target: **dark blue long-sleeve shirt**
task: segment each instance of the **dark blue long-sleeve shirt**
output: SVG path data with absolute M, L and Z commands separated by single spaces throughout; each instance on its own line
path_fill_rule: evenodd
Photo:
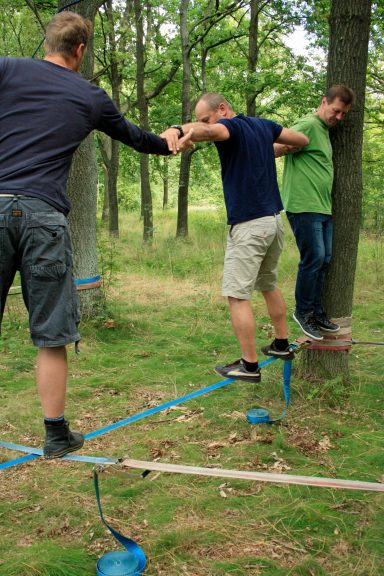
M 16 58 L 0 58 L 0 194 L 9 193 L 22 194 L 39 198 L 49 203 L 65 214 L 70 210 L 70 203 L 66 193 L 66 184 L 73 154 L 84 138 L 94 129 L 99 130 L 140 152 L 169 155 L 168 147 L 165 141 L 153 133 L 144 131 L 135 125 L 125 120 L 112 101 L 102 89 L 91 84 L 78 73 L 48 61 Z

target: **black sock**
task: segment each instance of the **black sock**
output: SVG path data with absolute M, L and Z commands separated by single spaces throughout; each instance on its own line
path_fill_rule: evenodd
M 52 426 L 62 426 L 64 423 L 65 422 L 64 415 L 63 415 L 56 418 L 49 418 L 45 417 L 44 420 L 44 425 L 47 426 L 47 425 Z
M 275 338 L 274 342 L 275 346 L 278 351 L 282 351 L 286 350 L 287 347 L 288 349 L 289 343 L 287 339 L 281 339 Z
M 257 371 L 259 367 L 258 362 L 249 362 L 247 361 L 242 358 L 242 361 L 245 367 L 248 372 L 255 372 Z

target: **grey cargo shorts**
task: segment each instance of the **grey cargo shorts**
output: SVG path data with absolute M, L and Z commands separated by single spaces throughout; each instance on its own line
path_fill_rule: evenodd
M 233 226 L 228 235 L 224 264 L 222 291 L 222 296 L 228 296 L 243 300 L 250 300 L 254 291 L 272 291 L 277 287 L 278 261 L 284 245 L 284 228 L 280 213 L 240 223 Z
M 3 317 L 7 294 L 17 271 L 20 271 L 22 292 L 23 298 L 29 314 L 30 335 L 35 346 L 43 348 L 63 346 L 80 340 L 78 329 L 80 317 L 79 300 L 73 280 L 71 243 L 66 217 L 52 206 L 41 200 L 32 197 L 16 195 L 0 195 L 0 322 Z

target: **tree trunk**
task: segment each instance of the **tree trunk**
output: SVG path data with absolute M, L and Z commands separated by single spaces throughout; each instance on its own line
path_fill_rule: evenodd
M 109 185 L 109 172 L 111 160 L 112 148 L 112 139 L 102 132 L 98 132 L 97 135 L 98 147 L 101 155 L 103 167 L 104 194 L 103 197 L 102 222 L 108 222 L 109 218 L 109 195 L 108 191 Z
M 103 199 L 102 214 L 101 218 L 103 223 L 105 224 L 108 222 L 109 216 L 108 195 L 108 171 L 106 167 L 104 169 L 104 190 Z
M 181 0 L 180 7 L 180 29 L 182 49 L 183 69 L 182 92 L 182 123 L 189 123 L 191 119 L 190 87 L 191 83 L 191 68 L 189 44 L 188 21 L 188 16 L 189 0 Z M 178 193 L 178 209 L 176 237 L 188 237 L 188 192 L 191 160 L 192 156 L 191 151 L 187 150 L 181 154 L 181 160 Z
M 351 325 L 354 285 L 361 218 L 362 194 L 362 149 L 365 93 L 371 8 L 371 0 L 333 0 L 330 18 L 330 35 L 327 78 L 328 87 L 334 84 L 345 84 L 355 91 L 355 102 L 342 125 L 331 131 L 334 164 L 333 205 L 334 226 L 333 255 L 325 288 L 324 300 L 328 314 L 343 326 Z M 304 367 L 313 374 L 340 375 L 348 379 L 348 352 L 311 350 L 303 354 Z M 346 339 L 351 337 L 351 331 L 347 330 Z
M 248 84 L 246 98 L 247 116 L 256 116 L 256 98 L 257 94 L 255 90 L 254 83 L 256 80 L 256 65 L 257 67 L 259 49 L 258 48 L 258 35 L 259 13 L 259 0 L 251 0 L 250 5 L 250 20 L 249 37 L 248 60 Z
M 136 31 L 136 60 L 137 70 L 136 74 L 137 90 L 137 101 L 139 112 L 141 129 L 149 130 L 148 111 L 148 101 L 145 92 L 145 47 L 143 17 L 143 8 L 141 0 L 134 0 L 134 4 Z M 153 216 L 152 197 L 149 174 L 149 156 L 141 154 L 140 162 L 141 184 L 141 200 L 142 204 L 141 211 L 143 218 L 143 238 L 144 242 L 152 242 L 153 238 Z
M 169 166 L 168 159 L 166 156 L 163 160 L 163 210 L 167 209 L 168 208 L 169 196 Z
M 119 237 L 118 204 L 118 195 L 117 186 L 119 162 L 119 152 L 120 144 L 117 140 L 112 140 L 110 162 L 108 169 L 108 195 L 109 217 L 109 232 L 110 236 Z M 121 78 L 118 70 L 117 57 L 117 50 L 114 26 L 114 22 L 112 0 L 107 0 L 105 4 L 109 25 L 108 37 L 110 46 L 110 75 L 112 94 L 112 98 L 116 106 L 120 111 L 120 96 Z
M 177 232 L 176 236 L 182 238 L 188 238 L 188 194 L 191 162 L 192 156 L 192 151 L 188 150 L 183 152 L 181 156 L 178 193 L 178 204 L 177 227 Z
M 111 154 L 110 165 L 108 171 L 108 197 L 109 219 L 109 235 L 112 237 L 119 237 L 118 205 L 118 201 L 117 184 L 119 164 L 119 147 L 120 143 L 115 140 L 111 140 Z
M 73 159 L 68 182 L 67 192 L 72 204 L 72 208 L 69 218 L 74 257 L 74 274 L 76 279 L 85 279 L 92 278 L 98 275 L 98 267 L 96 233 L 97 181 L 97 165 L 94 141 L 92 133 L 80 146 Z M 104 302 L 102 291 L 99 287 L 95 289 L 79 291 L 82 317 L 86 318 L 95 317 L 98 311 Z M 89 0 L 75 5 L 76 11 L 93 22 L 97 11 L 103 0 Z M 85 78 L 91 78 L 93 73 L 93 42 L 91 37 L 82 68 L 82 72 Z M 58 9 L 66 5 L 66 0 L 59 0 Z

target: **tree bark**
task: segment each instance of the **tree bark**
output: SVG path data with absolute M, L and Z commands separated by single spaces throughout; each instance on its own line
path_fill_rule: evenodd
M 334 227 L 333 254 L 325 288 L 324 301 L 329 316 L 337 319 L 342 326 L 351 322 L 354 286 L 362 208 L 362 152 L 364 109 L 369 34 L 371 13 L 371 0 L 333 0 L 330 18 L 330 34 L 327 79 L 328 86 L 335 84 L 345 84 L 354 90 L 355 101 L 344 122 L 331 132 L 334 168 L 334 182 L 332 191 Z M 348 378 L 348 352 L 318 351 L 313 350 L 303 354 L 304 368 L 314 373 Z
M 141 0 L 134 0 L 134 6 L 136 30 L 136 60 L 137 70 L 136 74 L 137 90 L 137 103 L 139 111 L 140 123 L 141 128 L 145 130 L 149 130 L 148 109 L 148 101 L 145 92 L 145 45 L 143 19 L 143 8 Z M 141 196 L 143 223 L 143 238 L 144 242 L 152 242 L 153 238 L 153 212 L 152 197 L 149 174 L 149 156 L 141 153 L 140 162 L 141 184 Z
M 119 237 L 118 202 L 118 195 L 117 186 L 119 162 L 119 154 L 120 144 L 117 140 L 112 140 L 110 149 L 111 151 L 108 168 L 108 197 L 109 219 L 109 232 L 110 236 Z M 112 98 L 117 108 L 120 110 L 120 99 L 121 77 L 118 70 L 117 55 L 117 48 L 114 27 L 114 22 L 112 0 L 106 0 L 105 5 L 109 25 L 108 36 L 110 48 L 110 77 L 112 93 Z
M 97 184 L 97 165 L 94 141 L 92 133 L 80 146 L 73 159 L 68 181 L 67 192 L 72 204 L 72 208 L 69 217 L 74 257 L 74 274 L 76 279 L 85 279 L 94 277 L 99 274 L 97 253 L 96 230 Z M 100 309 L 105 304 L 101 288 L 79 291 L 82 318 L 95 317 Z M 98 8 L 103 4 L 103 0 L 90 0 L 82 2 L 72 8 L 93 23 Z M 91 78 L 93 73 L 93 40 L 91 37 L 82 68 L 82 72 L 85 78 Z M 66 0 L 59 0 L 58 9 L 66 5 Z
M 257 95 L 254 86 L 254 80 L 256 77 L 256 66 L 257 68 L 259 50 L 258 45 L 258 35 L 259 13 L 260 9 L 259 6 L 260 0 L 251 0 L 250 5 L 250 21 L 249 36 L 248 59 L 248 87 L 246 96 L 247 116 L 256 116 L 256 97 Z
M 168 208 L 169 196 L 169 166 L 168 159 L 166 156 L 163 160 L 163 173 L 162 177 L 163 181 L 163 210 L 166 210 Z
M 181 0 L 180 7 L 180 29 L 182 49 L 183 74 L 182 85 L 182 123 L 189 123 L 191 119 L 190 85 L 191 85 L 191 69 L 189 39 L 188 26 L 188 16 L 189 0 Z M 189 149 L 181 154 L 180 170 L 178 192 L 178 208 L 176 237 L 188 237 L 188 194 L 190 170 L 192 154 Z

